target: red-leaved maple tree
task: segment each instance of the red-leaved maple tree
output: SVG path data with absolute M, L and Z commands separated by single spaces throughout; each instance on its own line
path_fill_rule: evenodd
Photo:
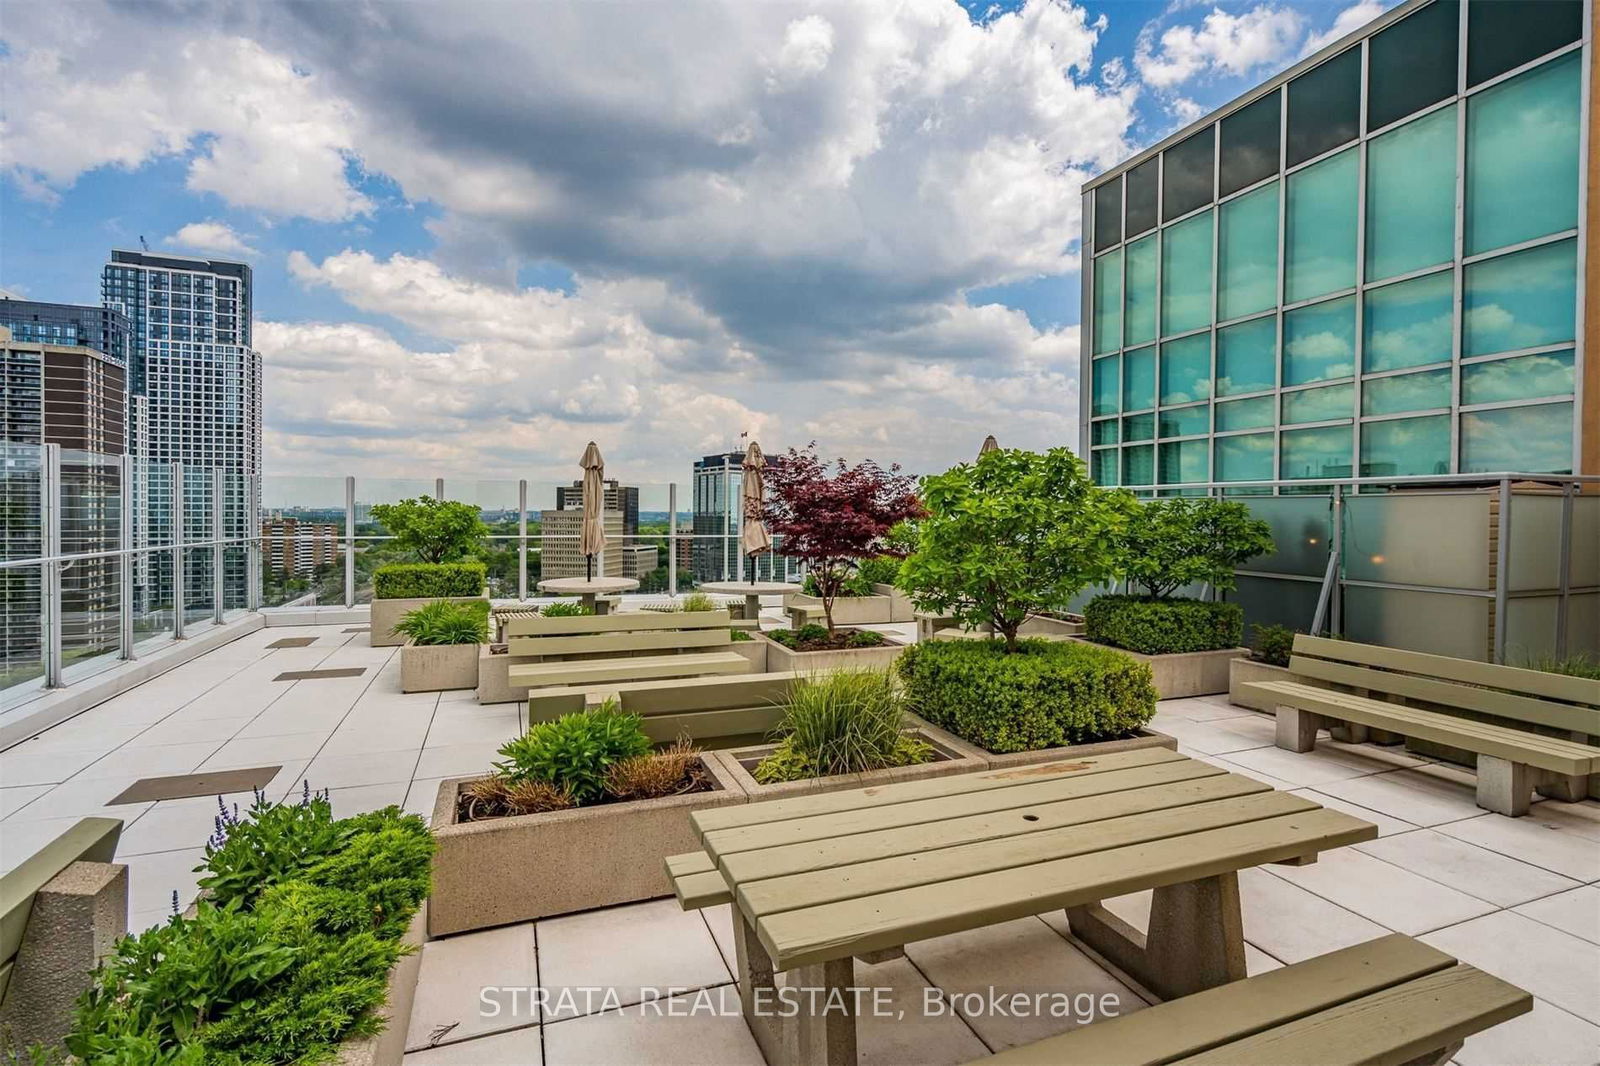
M 769 493 L 764 513 L 771 533 L 782 538 L 781 554 L 805 561 L 814 577 L 830 634 L 834 631 L 833 604 L 845 580 L 862 559 L 887 554 L 886 533 L 900 521 L 921 517 L 922 509 L 915 491 L 915 478 L 899 472 L 898 464 L 885 470 L 870 460 L 849 467 L 842 458 L 831 464 L 818 459 L 815 441 L 802 450 L 790 448 L 786 454 L 768 459 L 766 478 Z

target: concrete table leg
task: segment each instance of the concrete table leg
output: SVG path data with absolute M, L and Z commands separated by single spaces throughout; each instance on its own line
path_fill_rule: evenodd
M 783 1030 L 775 1013 L 776 1005 L 775 976 L 770 956 L 736 905 L 733 909 L 733 917 L 737 970 L 736 974 L 743 1016 L 766 1061 L 775 1065 L 792 1059 L 792 1054 L 785 1054 Z
M 795 1019 L 798 1033 L 796 1062 L 802 1066 L 857 1066 L 855 1002 L 851 990 L 853 982 L 853 958 L 844 958 L 793 970 L 794 986 L 801 990 L 800 1010 Z
M 1172 999 L 1245 978 L 1246 971 L 1237 875 L 1232 872 L 1200 880 L 1157 888 L 1153 894 L 1149 933 L 1141 933 L 1097 904 L 1067 909 L 1071 932 L 1162 999 Z

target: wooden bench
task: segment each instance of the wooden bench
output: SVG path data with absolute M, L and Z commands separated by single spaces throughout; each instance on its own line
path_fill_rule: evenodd
M 751 661 L 728 648 L 731 643 L 729 612 L 725 611 L 657 613 L 645 612 L 566 617 L 512 617 L 504 625 L 508 653 L 516 662 L 508 668 L 508 681 L 514 687 L 598 685 L 673 678 L 748 673 Z
M 1057 1066 L 1064 1063 L 1142 1066 L 1176 1062 L 1228 1066 L 1298 1064 L 1445 1063 L 1467 1037 L 1531 1010 L 1531 994 L 1403 934 L 1393 934 L 1273 971 L 1092 1024 L 978 1060 L 994 1066 Z
M 631 683 L 618 686 L 610 694 L 617 697 L 622 711 L 641 716 L 646 733 L 654 743 L 667 743 L 685 735 L 701 746 L 726 746 L 769 735 L 779 724 L 791 685 L 800 675 L 791 671 Z M 583 689 L 563 689 L 532 691 L 528 704 L 530 725 L 551 720 L 584 709 L 588 695 Z
M 1318 728 L 1337 729 L 1351 741 L 1370 740 L 1369 729 L 1465 752 L 1476 758 L 1478 806 L 1513 817 L 1527 813 L 1532 791 L 1570 802 L 1600 794 L 1600 681 L 1383 647 L 1300 635 L 1295 638 L 1289 669 L 1297 680 L 1250 683 L 1244 690 L 1277 708 L 1276 746 L 1298 752 L 1311 751 Z M 1338 687 L 1312 687 L 1307 680 Z

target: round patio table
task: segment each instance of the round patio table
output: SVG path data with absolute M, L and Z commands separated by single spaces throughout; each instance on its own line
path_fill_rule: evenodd
M 743 595 L 745 599 L 745 619 L 758 619 L 760 615 L 760 596 L 765 595 L 774 595 L 798 592 L 802 588 L 798 583 L 766 581 L 715 581 L 701 583 L 698 587 L 699 591 L 721 595 Z
M 537 583 L 538 590 L 554 595 L 579 595 L 584 605 L 596 614 L 606 614 L 608 609 L 606 601 L 596 599 L 601 595 L 631 591 L 637 589 L 640 583 L 638 579 L 615 577 L 600 577 L 592 578 L 572 577 L 542 580 Z

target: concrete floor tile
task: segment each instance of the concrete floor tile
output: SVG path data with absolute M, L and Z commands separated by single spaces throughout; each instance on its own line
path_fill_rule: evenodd
M 170 913 L 173 893 L 177 891 L 180 910 L 187 908 L 197 896 L 199 875 L 194 868 L 204 860 L 203 846 L 186 849 L 123 857 L 120 852 L 116 859 L 129 867 L 129 914 L 163 910 Z
M 417 778 L 465 776 L 488 773 L 492 763 L 498 759 L 498 743 L 488 742 L 424 748 L 414 773 Z
M 136 748 L 215 741 L 218 745 L 230 739 L 254 720 L 254 714 L 230 717 L 196 720 L 174 721 L 170 718 L 153 725 L 127 741 L 122 748 Z
M 217 749 L 199 767 L 206 770 L 250 767 L 279 764 L 291 760 L 308 760 L 315 757 L 327 737 L 321 733 L 297 733 L 279 736 L 238 738 L 228 742 Z
M 323 750 L 310 762 L 304 776 L 314 789 L 340 789 L 394 783 L 408 784 L 421 748 L 406 748 L 398 750 L 371 751 L 359 754 L 330 754 Z M 387 743 L 389 738 L 383 738 L 379 743 Z
M 193 743 L 160 745 L 146 748 L 122 747 L 87 766 L 75 776 L 76 780 L 95 778 L 125 778 L 127 783 L 143 778 L 186 774 L 194 771 L 227 742 L 214 740 Z
M 1239 872 L 1242 916 L 1246 940 L 1268 954 L 1287 963 L 1294 963 L 1385 935 L 1390 930 L 1263 870 L 1250 869 Z
M 1176 719 L 1164 719 L 1155 727 L 1158 731 L 1171 736 L 1182 744 L 1204 754 L 1219 754 L 1268 746 L 1274 743 L 1270 728 L 1265 736 L 1249 718 L 1230 718 L 1200 722 Z
M 12 819 L 0 823 L 0 875 L 15 868 L 41 848 L 77 824 L 80 819 L 75 817 L 54 817 L 25 820 Z
M 54 786 L 48 783 L 13 787 L 0 787 L 0 821 L 23 809 L 35 799 L 51 791 Z
M 1600 945 L 1600 886 L 1591 885 L 1576 888 L 1518 906 L 1514 909 L 1518 913 L 1559 929 L 1594 944 Z
M 714 907 L 702 908 L 699 912 L 711 932 L 719 952 L 730 971 L 736 973 L 738 967 L 733 927 L 732 904 L 725 904 Z
M 127 823 L 150 808 L 151 802 L 146 802 L 111 806 L 107 803 L 127 788 L 135 778 L 131 775 L 104 777 L 75 777 L 52 787 L 44 796 L 13 814 L 9 820 L 14 822 L 67 816 L 121 818 Z
M 35 752 L 31 742 L 24 742 L 0 754 L 0 784 L 7 788 L 44 784 L 56 784 L 64 781 L 107 754 L 107 749 L 97 747 Z
M 254 717 L 237 735 L 238 739 L 314 733 L 329 736 L 338 728 L 342 720 L 338 714 L 330 715 L 325 709 L 315 707 L 292 709 L 269 707 Z
M 991 990 L 1005 997 L 1017 992 L 1069 995 L 1115 996 L 1120 1014 L 1144 1007 L 1144 1001 L 1038 918 L 1027 918 L 906 945 L 906 955 L 927 978 L 943 991 L 963 998 L 956 1001 L 959 1009 L 969 992 L 987 1000 Z M 1082 1018 L 1052 1016 L 1050 1011 L 1006 1017 L 986 1009 L 961 1013 L 987 1046 L 996 1050 L 1028 1043 L 1082 1025 Z
M 1439 827 L 1439 832 L 1585 883 L 1600 880 L 1600 848 L 1592 838 L 1583 834 L 1567 820 L 1559 817 L 1561 804 L 1547 803 L 1536 804 L 1527 816 L 1515 819 L 1489 813 L 1476 818 Z
M 1575 936 L 1516 913 L 1502 911 L 1424 935 L 1419 939 L 1524 989 L 1592 1023 L 1600 1023 L 1600 970 L 1591 945 Z
M 379 746 L 392 750 L 407 748 L 420 751 L 428 734 L 428 722 L 424 719 L 387 721 L 383 722 L 356 720 L 353 711 L 329 737 L 319 755 L 325 756 L 362 756 Z
M 1600 1028 L 1536 997 L 1531 1012 L 1495 1026 L 1468 1039 L 1452 1061 L 1464 1066 L 1591 1066 L 1600 1061 Z
M 983 1057 L 989 1050 L 946 999 L 925 980 L 921 972 L 904 957 L 870 966 L 857 962 L 854 968 L 854 985 L 883 991 L 863 996 L 863 1002 L 872 1006 L 857 1020 L 858 1060 L 864 1066 L 900 1066 L 911 1062 L 924 1066 L 955 1066 Z
M 1296 753 L 1273 746 L 1234 752 L 1227 755 L 1227 761 L 1240 765 L 1248 772 L 1260 772 L 1291 783 L 1298 787 L 1314 787 L 1331 782 L 1364 776 L 1394 768 L 1389 763 L 1367 757 L 1355 750 L 1335 748 L 1319 744 L 1312 752 Z
M 436 714 L 427 735 L 428 746 L 451 746 L 471 743 L 488 742 L 499 745 L 521 734 L 520 717 L 515 708 L 505 712 L 484 707 L 484 714 L 475 716 Z
M 1264 868 L 1270 873 L 1394 931 L 1415 935 L 1489 913 L 1497 906 L 1353 848 L 1341 848 L 1322 853 L 1315 863 L 1301 867 L 1275 866 Z
M 196 805 L 185 804 L 169 806 L 165 803 L 158 803 L 123 831 L 116 852 L 118 860 L 131 856 L 192 849 L 202 846 L 214 831 L 217 808 L 214 800 L 206 804 Z
M 1163 718 L 1174 717 L 1197 722 L 1211 721 L 1219 719 L 1240 717 L 1252 713 L 1249 709 L 1228 703 L 1225 696 L 1184 698 L 1162 700 L 1158 703 L 1156 719 L 1151 723 L 1156 729 Z
M 1357 850 L 1502 907 L 1509 907 L 1574 887 L 1578 882 L 1432 830 L 1419 830 L 1355 845 Z
M 418 814 L 426 820 L 431 820 L 438 793 L 438 786 L 446 778 L 414 778 L 409 785 L 404 805 L 408 812 Z
M 1370 822 L 1378 827 L 1380 838 L 1399 833 L 1405 833 L 1419 828 L 1414 824 L 1359 805 L 1333 795 L 1310 788 L 1293 789 L 1294 794 L 1307 798 L 1327 808 L 1340 811 Z
M 615 989 L 617 1002 L 627 1006 L 649 997 L 645 989 L 702 988 L 733 981 L 732 970 L 725 964 L 706 925 L 696 912 L 684 912 L 673 899 L 663 899 L 546 919 L 536 922 L 541 981 L 552 997 L 552 1017 L 567 1017 L 601 1007 L 602 1002 L 574 993 L 577 1002 L 556 1010 L 554 1000 L 562 989 Z
M 1429 774 L 1424 767 L 1392 771 L 1318 785 L 1317 790 L 1417 825 L 1432 826 L 1478 816 L 1484 812 L 1476 804 L 1472 787 Z
M 544 1066 L 686 1066 L 764 1066 L 763 1058 L 740 1013 L 735 987 L 729 986 L 673 997 L 668 1001 L 594 1013 L 548 1024 L 544 1028 Z
M 1180 745 L 1179 752 L 1216 766 L 1247 777 L 1280 791 L 1289 791 L 1298 787 L 1296 782 L 1277 777 L 1255 768 L 1233 761 L 1232 755 L 1241 753 L 1230 753 L 1226 755 L 1199 755 L 1186 750 Z
M 423 947 L 410 1023 L 405 1043 L 409 1051 L 537 1024 L 541 1020 L 530 990 L 538 986 L 534 929 L 531 922 L 433 940 Z M 482 996 L 486 994 L 494 999 L 496 1009 L 485 1008 Z
M 541 1031 L 536 1025 L 526 1028 L 441 1046 L 436 1048 L 408 1053 L 402 1058 L 402 1066 L 541 1066 L 543 1061 Z
M 402 782 L 339 788 L 332 789 L 329 796 L 335 818 L 346 818 L 361 813 L 380 810 L 389 806 L 399 806 L 403 804 L 409 782 Z

